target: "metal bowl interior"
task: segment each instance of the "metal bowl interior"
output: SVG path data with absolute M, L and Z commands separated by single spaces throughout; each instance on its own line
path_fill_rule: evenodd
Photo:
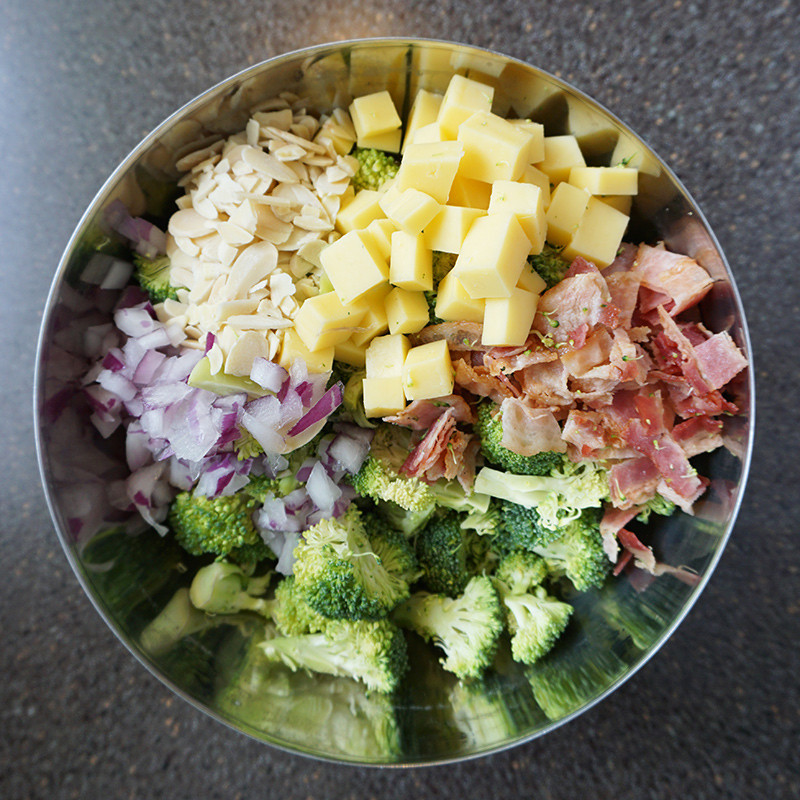
M 570 720 L 616 689 L 654 654 L 680 623 L 708 581 L 731 531 L 744 488 L 752 445 L 753 384 L 747 375 L 736 384 L 736 401 L 745 413 L 726 420 L 726 447 L 704 457 L 700 471 L 712 481 L 694 516 L 680 514 L 654 521 L 652 543 L 662 562 L 690 567 L 700 578 L 693 587 L 665 574 L 638 593 L 624 578 L 575 599 L 577 622 L 550 655 L 537 668 L 525 668 L 502 656 L 481 687 L 463 688 L 441 669 L 429 648 L 412 644 L 413 674 L 392 700 L 363 692 L 349 680 L 294 674 L 281 667 L 240 673 L 250 631 L 226 626 L 185 637 L 178 653 L 148 653 L 139 642 L 140 633 L 191 575 L 178 567 L 187 560 L 170 542 L 149 531 L 133 540 L 121 531 L 125 520 L 108 504 L 109 482 L 125 476 L 124 447 L 118 434 L 104 440 L 94 431 L 79 383 L 88 366 L 83 346 L 93 327 L 107 322 L 119 291 L 103 288 L 106 266 L 86 271 L 106 207 L 120 198 L 131 212 L 164 221 L 163 187 L 178 178 L 174 165 L 180 156 L 215 138 L 242 130 L 252 109 L 286 89 L 308 99 L 308 109 L 321 113 L 348 104 L 353 96 L 388 88 L 404 117 L 418 87 L 442 92 L 455 71 L 495 86 L 494 112 L 511 117 L 527 117 L 543 124 L 548 135 L 571 133 L 578 137 L 589 164 L 606 165 L 614 152 L 630 156 L 640 168 L 640 193 L 634 203 L 628 237 L 631 241 L 665 241 L 669 247 L 698 259 L 717 281 L 701 309 L 707 325 L 714 330 L 728 330 L 753 364 L 744 313 L 729 267 L 700 210 L 667 166 L 632 132 L 592 99 L 539 69 L 495 53 L 446 42 L 390 39 L 366 40 L 318 46 L 272 59 L 234 76 L 190 102 L 151 133 L 113 173 L 89 207 L 71 239 L 54 278 L 40 333 L 35 405 L 38 456 L 42 478 L 58 536 L 83 588 L 122 643 L 158 678 L 193 705 L 231 727 L 279 748 L 338 762 L 383 765 L 442 763 L 490 753 L 537 737 Z

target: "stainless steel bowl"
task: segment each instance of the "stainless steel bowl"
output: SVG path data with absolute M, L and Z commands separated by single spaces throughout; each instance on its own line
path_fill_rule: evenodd
M 638 594 L 625 579 L 582 597 L 575 612 L 580 622 L 538 669 L 525 669 L 511 661 L 500 662 L 481 687 L 465 690 L 440 671 L 426 647 L 413 652 L 416 670 L 393 702 L 363 693 L 346 680 L 293 674 L 282 668 L 246 672 L 249 688 L 230 692 L 235 679 L 242 687 L 241 662 L 249 631 L 227 626 L 186 637 L 179 654 L 145 652 L 138 636 L 188 578 L 181 566 L 186 557 L 154 533 L 134 540 L 121 532 L 125 521 L 108 503 L 108 484 L 125 474 L 122 441 L 98 437 L 79 385 L 86 368 L 85 343 L 108 317 L 118 295 L 109 258 L 88 264 L 106 207 L 119 198 L 132 214 L 162 215 L 163 186 L 176 178 L 175 160 L 204 142 L 242 129 L 252 107 L 286 89 L 308 98 L 308 107 L 321 113 L 348 104 L 353 96 L 386 88 L 405 113 L 417 88 L 443 91 L 455 71 L 494 85 L 496 113 L 543 122 L 547 134 L 571 133 L 578 136 L 589 163 L 607 164 L 616 147 L 640 167 L 640 193 L 633 205 L 630 239 L 666 242 L 670 248 L 691 255 L 707 268 L 717 282 L 701 306 L 705 321 L 714 330 L 728 330 L 753 364 L 744 313 L 729 267 L 699 208 L 672 172 L 630 129 L 590 98 L 542 70 L 499 54 L 453 43 L 386 38 L 321 45 L 274 58 L 235 75 L 191 101 L 148 135 L 110 176 L 89 207 L 70 240 L 56 272 L 41 327 L 36 378 L 35 416 L 40 469 L 56 531 L 79 581 L 109 626 L 142 664 L 184 699 L 227 725 L 277 747 L 328 760 L 353 763 L 407 765 L 453 761 L 490 753 L 537 737 L 574 718 L 618 688 L 658 650 L 684 618 L 711 576 L 733 527 L 746 480 L 752 445 L 753 380 L 744 376 L 736 386 L 743 415 L 726 420 L 726 447 L 706 457 L 701 470 L 712 482 L 693 517 L 681 514 L 654 522 L 654 545 L 663 562 L 689 566 L 700 577 L 694 587 L 665 574 Z

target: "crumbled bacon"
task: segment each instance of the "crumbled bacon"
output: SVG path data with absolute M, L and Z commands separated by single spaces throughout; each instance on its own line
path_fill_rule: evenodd
M 394 415 L 385 417 L 384 421 L 419 431 L 428 429 L 438 417 L 451 407 L 454 411 L 456 421 L 462 423 L 474 423 L 474 417 L 471 407 L 461 395 L 451 394 L 451 395 L 437 398 L 433 400 L 426 399 L 413 401 L 402 411 Z
M 533 408 L 525 402 L 515 398 L 508 398 L 501 404 L 502 434 L 501 445 L 507 449 L 524 456 L 532 456 L 542 452 L 553 451 L 566 452 L 566 443 L 561 436 L 561 429 L 553 414 L 549 409 Z
M 520 392 L 505 375 L 492 375 L 485 366 L 468 364 L 464 359 L 458 359 L 453 364 L 455 371 L 455 383 L 460 387 L 480 397 L 488 397 L 498 404 L 508 397 L 520 396 Z

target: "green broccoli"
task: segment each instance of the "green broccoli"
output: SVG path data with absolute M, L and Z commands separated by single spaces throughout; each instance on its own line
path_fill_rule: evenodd
M 455 597 L 462 593 L 470 577 L 467 571 L 466 550 L 460 517 L 456 512 L 446 511 L 435 514 L 416 538 L 416 551 L 426 587 L 435 593 Z
M 388 424 L 381 424 L 377 428 L 372 441 L 369 454 L 358 472 L 352 479 L 352 484 L 358 494 L 377 500 L 392 501 L 408 511 L 422 512 L 434 504 L 428 485 L 418 478 L 399 474 L 403 464 L 411 449 L 410 431 L 401 427 Z
M 233 614 L 243 611 L 252 611 L 263 614 L 269 611 L 269 601 L 264 597 L 272 577 L 272 573 L 256 577 L 247 575 L 239 565 L 225 561 L 216 561 L 199 569 L 193 578 L 189 591 L 190 600 L 196 608 L 211 614 Z
M 535 507 L 542 526 L 552 529 L 563 528 L 571 521 L 580 517 L 582 510 L 588 508 L 599 508 L 609 496 L 609 484 L 606 470 L 597 463 L 586 460 L 574 463 L 564 459 L 562 466 L 552 471 L 549 476 L 517 475 L 487 467 L 482 468 L 476 477 L 474 484 L 475 491 L 527 507 Z
M 548 475 L 552 470 L 561 466 L 565 462 L 562 454 L 552 451 L 546 451 L 530 456 L 523 456 L 503 446 L 501 442 L 503 435 L 501 407 L 492 401 L 483 401 L 477 407 L 476 422 L 473 428 L 474 432 L 480 439 L 482 452 L 487 461 L 507 471 L 515 474 L 541 476 Z
M 402 576 L 392 573 L 385 567 L 369 541 L 360 511 L 352 504 L 343 515 L 335 519 L 324 519 L 304 532 L 302 540 L 295 549 L 294 576 L 298 587 L 308 602 L 317 612 L 330 619 L 371 620 L 382 618 L 409 594 L 409 586 Z
M 532 550 L 536 547 L 545 545 L 560 535 L 560 529 L 551 529 L 543 526 L 536 508 L 522 506 L 506 500 L 499 501 L 499 513 L 501 520 L 501 524 L 494 538 L 494 544 L 498 551 L 505 553 L 517 550 Z
M 440 480 L 427 486 L 433 501 L 437 507 L 443 507 L 469 515 L 478 514 L 484 515 L 489 512 L 492 500 L 489 495 L 473 491 L 467 492 L 458 481 Z
M 268 558 L 275 558 L 274 554 L 263 541 L 253 522 L 252 515 L 259 504 L 257 500 L 243 492 L 228 496 L 212 498 L 189 492 L 181 492 L 174 499 L 169 509 L 168 523 L 178 543 L 192 555 L 212 554 L 229 557 L 238 563 L 253 564 Z
M 163 302 L 168 299 L 177 300 L 176 287 L 170 283 L 170 271 L 171 267 L 169 257 L 165 255 L 157 256 L 151 259 L 136 252 L 133 256 L 134 270 L 134 277 L 139 284 L 147 293 L 154 304 Z
M 391 618 L 402 627 L 413 630 L 427 641 L 432 642 L 443 650 L 445 655 L 441 662 L 443 667 L 461 679 L 478 678 L 492 662 L 503 626 L 502 611 L 499 598 L 490 578 L 483 576 L 474 576 L 467 584 L 462 594 L 455 598 L 424 592 L 415 593 L 395 609 Z
M 273 600 L 269 601 L 267 609 L 279 632 L 285 635 L 295 635 L 309 633 L 317 633 L 323 630 L 329 621 L 310 606 L 298 586 L 294 576 L 286 576 L 276 586 Z
M 377 423 L 367 417 L 363 400 L 363 380 L 366 376 L 365 370 L 360 370 L 347 376 L 344 382 L 343 401 L 343 410 L 347 413 L 354 423 L 364 428 L 373 428 L 377 427 Z
M 400 578 L 410 585 L 420 577 L 421 572 L 416 555 L 409 539 L 401 532 L 387 527 L 383 520 L 373 514 L 365 513 L 361 516 L 365 525 L 365 529 L 373 551 L 385 569 L 391 574 Z
M 533 269 L 545 281 L 548 289 L 551 288 L 563 279 L 571 263 L 560 255 L 560 248 L 555 248 L 549 245 L 546 245 L 540 254 L 528 256 L 528 262 Z
M 386 618 L 372 621 L 330 620 L 322 632 L 270 637 L 262 643 L 261 648 L 268 661 L 280 661 L 292 670 L 303 669 L 362 681 L 371 690 L 387 693 L 394 691 L 408 668 L 408 663 L 405 639 L 401 630 Z
M 497 536 L 500 532 L 503 526 L 501 503 L 497 501 L 491 500 L 485 511 L 475 510 L 468 511 L 461 517 L 461 527 L 466 530 L 472 530 L 480 536 L 491 537 Z
M 677 507 L 675 503 L 657 494 L 646 503 L 644 508 L 637 514 L 636 519 L 641 522 L 646 524 L 649 520 L 651 512 L 662 516 L 670 516 L 676 511 Z
M 433 503 L 423 506 L 420 510 L 412 511 L 404 509 L 395 502 L 379 500 L 374 503 L 374 513 L 390 527 L 402 533 L 407 537 L 411 537 L 421 529 L 428 521 L 437 508 Z
M 502 586 L 502 591 L 506 593 L 523 594 L 540 585 L 548 575 L 548 569 L 547 564 L 543 558 L 535 553 L 524 551 L 515 551 L 503 557 L 498 564 L 493 576 L 496 586 Z
M 141 632 L 139 642 L 145 652 L 154 657 L 162 656 L 185 637 L 208 628 L 216 623 L 194 606 L 190 599 L 190 592 L 186 587 L 179 588 L 161 611 Z
M 392 154 L 371 148 L 360 148 L 356 147 L 352 153 L 358 162 L 359 166 L 351 181 L 356 193 L 362 189 L 377 190 L 387 181 L 395 177 L 399 168 L 398 160 Z

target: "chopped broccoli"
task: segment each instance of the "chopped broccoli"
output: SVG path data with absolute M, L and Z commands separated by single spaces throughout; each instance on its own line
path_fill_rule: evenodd
M 551 288 L 563 279 L 570 265 L 570 263 L 560 255 L 560 250 L 549 245 L 546 245 L 540 254 L 528 256 L 528 262 L 532 267 L 546 283 L 548 289 Z
M 484 511 L 475 510 L 467 511 L 461 519 L 461 527 L 466 530 L 470 530 L 476 532 L 479 536 L 493 537 L 498 535 L 503 525 L 503 521 L 501 511 L 501 503 L 492 500 Z
M 647 502 L 644 507 L 636 517 L 637 520 L 646 524 L 649 520 L 651 512 L 663 516 L 671 516 L 676 510 L 676 505 L 671 501 L 657 494 Z
M 287 576 L 280 581 L 275 590 L 274 598 L 269 605 L 269 613 L 281 634 L 288 635 L 294 635 L 321 632 L 327 624 L 328 620 L 312 608 L 308 603 L 293 576 Z
M 133 255 L 134 271 L 134 277 L 139 284 L 148 294 L 153 303 L 159 303 L 169 299 L 177 300 L 176 288 L 170 283 L 170 261 L 168 256 L 164 255 L 149 258 L 137 253 Z
M 494 574 L 495 585 L 502 584 L 502 590 L 507 593 L 523 594 L 540 585 L 548 575 L 548 568 L 544 559 L 537 554 L 525 551 L 515 551 L 505 556 L 498 564 Z
M 601 587 L 609 574 L 612 564 L 604 551 L 602 539 L 599 529 L 599 516 L 596 509 L 585 509 L 578 519 L 573 520 L 563 529 L 563 533 L 556 539 L 546 545 L 534 548 L 535 552 L 544 557 L 552 576 L 565 575 L 578 591 L 585 591 L 593 587 Z
M 276 478 L 270 478 L 265 475 L 250 475 L 250 480 L 242 489 L 242 491 L 262 504 L 270 497 L 284 497 L 302 485 L 295 476 L 296 470 L 291 468 L 281 472 Z
M 435 514 L 417 537 L 416 544 L 417 557 L 423 573 L 423 579 L 427 587 L 435 593 L 455 597 L 463 592 L 469 579 L 466 561 L 466 550 L 460 517 L 457 513 L 450 511 Z
M 440 282 L 454 266 L 458 254 L 455 254 L 439 251 L 433 251 L 432 256 L 432 268 L 433 286 L 432 290 L 425 292 L 425 297 L 429 310 L 429 325 L 441 324 L 442 320 L 436 314 L 435 310 L 438 293 L 438 286 Z
M 402 532 L 388 528 L 380 518 L 372 514 L 363 514 L 365 527 L 373 551 L 378 558 L 380 562 L 389 573 L 400 578 L 409 585 L 418 579 L 421 573 L 416 555 L 410 541 Z
M 565 459 L 561 454 L 553 451 L 546 451 L 530 456 L 524 456 L 510 450 L 502 445 L 503 430 L 500 406 L 492 401 L 482 401 L 477 408 L 477 418 L 473 430 L 480 440 L 483 454 L 487 461 L 507 471 L 515 474 L 541 476 L 547 475 L 555 468 L 561 467 Z
M 374 513 L 384 521 L 392 528 L 402 533 L 407 537 L 411 537 L 425 525 L 435 511 L 436 507 L 433 503 L 423 506 L 420 510 L 414 511 L 406 510 L 394 502 L 378 500 L 374 505 Z
M 343 409 L 347 413 L 354 423 L 364 428 L 373 428 L 377 427 L 377 423 L 367 418 L 363 400 L 363 380 L 366 376 L 365 370 L 360 370 L 349 375 L 344 383 L 343 402 Z
M 483 576 L 477 576 L 470 579 L 463 593 L 458 598 L 450 598 L 444 595 L 418 592 L 396 608 L 391 617 L 402 627 L 409 628 L 444 650 L 445 656 L 441 661 L 443 667 L 462 679 L 479 677 L 492 662 L 503 626 L 502 611 L 499 598 L 490 578 Z
M 588 508 L 599 508 L 609 496 L 607 471 L 597 463 L 587 460 L 573 463 L 564 458 L 562 467 L 551 472 L 549 476 L 517 475 L 485 467 L 480 470 L 474 484 L 474 490 L 527 507 L 535 507 L 543 527 L 554 529 L 565 527 L 570 521 L 580 517 L 582 510 Z
M 377 500 L 392 501 L 408 511 L 421 512 L 433 505 L 428 485 L 416 477 L 411 477 L 400 474 L 400 470 L 411 449 L 409 431 L 400 427 L 388 424 L 381 424 L 376 430 L 371 445 L 369 454 L 358 472 L 352 479 L 352 485 L 359 494 Z
M 360 148 L 356 147 L 352 153 L 358 162 L 359 166 L 351 182 L 356 192 L 364 189 L 377 190 L 387 181 L 395 177 L 399 168 L 399 164 L 397 160 L 392 154 L 371 148 Z
M 532 550 L 536 547 L 545 545 L 559 536 L 560 529 L 551 529 L 543 526 L 536 508 L 522 506 L 506 500 L 499 501 L 499 512 L 502 522 L 499 531 L 494 537 L 495 547 L 502 552 L 511 552 L 517 550 Z
M 240 566 L 226 561 L 216 561 L 199 569 L 193 578 L 189 591 L 190 600 L 195 607 L 212 614 L 232 614 L 248 610 L 263 614 L 269 610 L 269 601 L 264 597 L 272 577 L 271 573 L 257 577 L 247 575 Z
M 375 552 L 368 538 L 360 512 L 354 504 L 340 517 L 335 519 L 325 519 L 305 531 L 302 540 L 295 549 L 294 575 L 298 588 L 312 607 L 319 613 L 331 619 L 381 619 L 409 594 L 409 584 L 400 576 L 389 571 Z
M 458 481 L 439 480 L 427 487 L 436 506 L 450 509 L 470 515 L 475 514 L 485 514 L 490 510 L 491 499 L 489 495 L 473 491 L 467 492 Z
M 408 668 L 406 645 L 402 631 L 386 618 L 374 621 L 362 620 L 357 621 L 341 620 L 329 621 L 322 632 L 282 636 L 278 635 L 263 642 L 261 649 L 268 660 L 281 662 L 293 670 L 302 669 L 360 680 L 371 690 L 388 693 L 395 689 Z

